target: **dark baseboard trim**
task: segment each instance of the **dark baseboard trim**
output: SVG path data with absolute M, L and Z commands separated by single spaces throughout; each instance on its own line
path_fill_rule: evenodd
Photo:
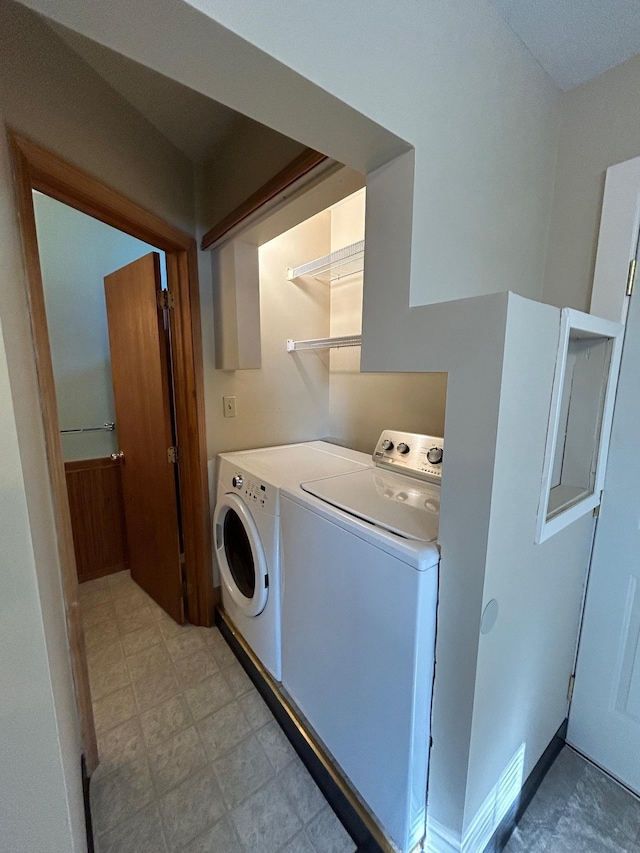
M 85 821 L 85 825 L 87 840 L 87 847 L 88 853 L 95 853 L 90 800 L 90 778 L 87 773 L 86 763 L 84 753 L 81 757 L 81 768 Z
M 566 718 L 523 785 L 520 795 L 498 826 L 483 853 L 501 853 L 541 784 L 544 778 L 556 759 L 565 744 L 568 722 Z
M 331 807 L 357 846 L 357 853 L 384 853 L 391 848 L 382 848 L 369 828 L 330 773 L 313 745 L 293 720 L 282 699 L 256 666 L 220 611 L 216 608 L 215 623 L 272 713 Z

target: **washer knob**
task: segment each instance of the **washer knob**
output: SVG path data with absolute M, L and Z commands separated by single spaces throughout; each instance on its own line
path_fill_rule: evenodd
M 244 482 L 243 477 L 242 475 L 238 473 L 238 474 L 234 475 L 232 479 L 232 484 L 234 488 L 241 489 L 242 487 Z
M 388 451 L 392 450 L 394 446 L 394 445 L 393 441 L 387 439 L 383 441 L 381 446 L 383 450 Z
M 433 446 L 427 453 L 427 458 L 429 462 L 433 464 L 437 464 L 442 462 L 443 454 L 443 449 L 437 446 Z
M 405 455 L 405 454 L 409 453 L 410 449 L 410 447 L 405 443 L 403 442 L 397 445 L 397 451 L 401 454 Z

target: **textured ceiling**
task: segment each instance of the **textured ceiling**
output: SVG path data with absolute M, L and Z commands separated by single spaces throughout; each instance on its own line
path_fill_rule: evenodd
M 640 0 L 492 0 L 502 16 L 558 85 L 565 91 L 597 76 L 640 52 Z

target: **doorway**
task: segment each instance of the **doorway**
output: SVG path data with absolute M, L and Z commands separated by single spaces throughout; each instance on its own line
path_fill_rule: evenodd
M 210 527 L 204 434 L 199 302 L 196 269 L 196 249 L 194 240 L 49 152 L 18 136 L 12 134 L 11 141 L 28 279 L 28 293 L 49 467 L 52 487 L 70 647 L 87 769 L 90 775 L 97 764 L 97 749 L 89 686 L 84 635 L 78 608 L 78 582 L 63 458 L 60 440 L 60 426 L 32 192 L 37 191 L 165 252 L 167 283 L 175 304 L 169 315 L 172 346 L 169 361 L 173 382 L 176 433 L 180 436 L 179 462 L 183 526 L 185 590 L 190 622 L 202 625 L 210 624 L 215 604 L 210 568 Z
M 122 571 L 130 571 L 132 579 L 165 611 L 181 624 L 188 617 L 182 576 L 185 560 L 179 508 L 179 470 L 174 449 L 177 445 L 171 361 L 171 338 L 164 252 L 43 194 L 34 191 L 33 198 L 63 454 L 79 583 Z

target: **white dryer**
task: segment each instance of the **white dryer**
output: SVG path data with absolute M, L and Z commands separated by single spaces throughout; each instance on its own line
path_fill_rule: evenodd
M 217 499 L 213 519 L 214 547 L 221 580 L 223 607 L 232 622 L 265 667 L 277 681 L 281 681 L 281 586 L 279 556 L 280 546 L 280 489 L 287 484 L 297 486 L 304 480 L 338 475 L 371 467 L 371 459 L 367 455 L 319 441 L 247 451 L 219 454 Z
M 401 853 L 413 850 L 425 833 L 431 699 L 434 667 L 439 551 L 437 546 L 442 438 L 383 432 L 373 456 L 377 467 L 306 483 L 301 488 L 283 490 L 281 501 L 281 562 L 284 581 L 282 620 L 282 684 Z

